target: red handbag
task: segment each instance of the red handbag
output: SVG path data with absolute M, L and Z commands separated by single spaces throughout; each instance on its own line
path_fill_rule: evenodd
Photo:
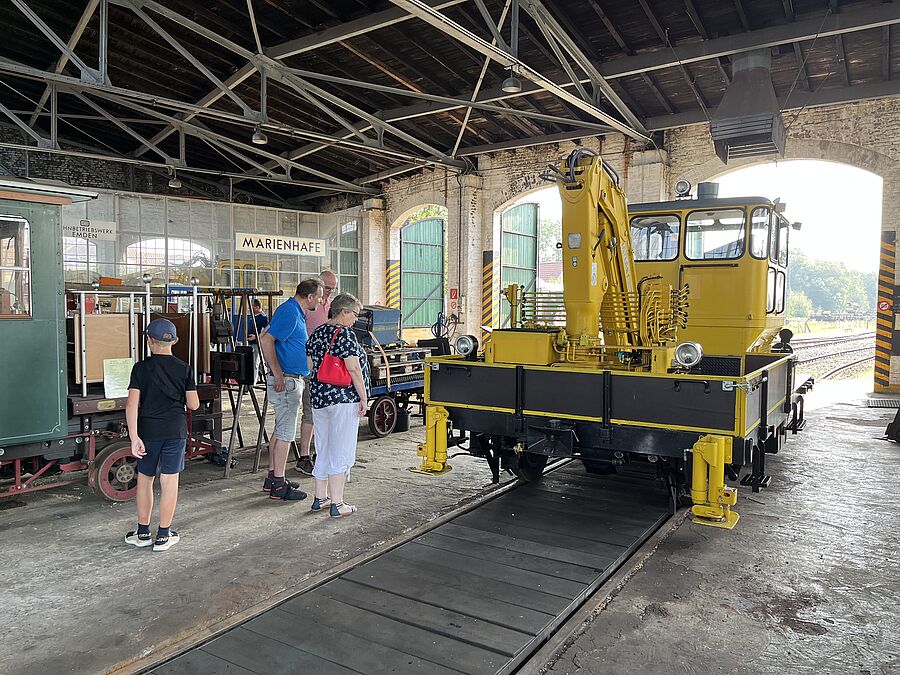
M 316 375 L 317 380 L 322 383 L 342 387 L 350 386 L 351 382 L 351 378 L 349 372 L 343 359 L 337 357 L 330 353 L 330 351 L 340 331 L 345 326 L 341 326 L 334 334 L 328 348 L 318 369 Z

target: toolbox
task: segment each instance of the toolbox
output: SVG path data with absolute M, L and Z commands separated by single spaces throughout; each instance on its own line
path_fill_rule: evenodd
M 401 313 L 399 309 L 380 306 L 365 306 L 361 309 L 358 319 L 353 325 L 353 329 L 360 343 L 368 347 L 376 346 L 370 333 L 374 334 L 378 342 L 383 346 L 395 344 L 400 341 L 400 333 Z

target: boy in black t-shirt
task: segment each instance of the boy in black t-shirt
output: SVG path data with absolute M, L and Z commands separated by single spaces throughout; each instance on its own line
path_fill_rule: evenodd
M 165 551 L 179 541 L 179 534 L 170 528 L 176 506 L 179 476 L 184 467 L 184 455 L 188 431 L 185 408 L 195 410 L 199 408 L 199 400 L 191 367 L 172 355 L 172 347 L 178 340 L 175 325 L 167 319 L 156 319 L 147 324 L 146 335 L 152 356 L 134 365 L 132 370 L 126 412 L 126 417 L 133 455 L 138 458 L 137 466 L 138 478 L 137 494 L 138 528 L 126 535 L 125 542 L 140 547 L 153 546 L 153 551 Z M 156 474 L 160 474 L 161 493 L 160 502 L 160 521 L 155 542 L 151 537 L 149 524 L 153 507 L 153 485 Z

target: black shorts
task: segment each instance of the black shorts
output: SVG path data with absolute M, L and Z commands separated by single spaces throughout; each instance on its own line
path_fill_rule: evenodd
M 137 460 L 137 471 L 144 475 L 152 477 L 158 474 L 178 474 L 184 470 L 184 460 L 186 441 L 183 437 L 178 439 L 171 439 L 148 441 L 144 443 L 146 452 L 145 456 Z

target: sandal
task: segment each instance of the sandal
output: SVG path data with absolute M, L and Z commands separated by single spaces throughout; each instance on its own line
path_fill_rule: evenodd
M 315 497 L 313 502 L 311 506 L 311 511 L 320 511 L 324 510 L 332 505 L 332 501 L 328 496 L 320 500 L 318 497 Z
M 357 511 L 357 507 L 342 502 L 340 503 L 332 503 L 330 509 L 330 517 L 337 518 L 348 517 Z

